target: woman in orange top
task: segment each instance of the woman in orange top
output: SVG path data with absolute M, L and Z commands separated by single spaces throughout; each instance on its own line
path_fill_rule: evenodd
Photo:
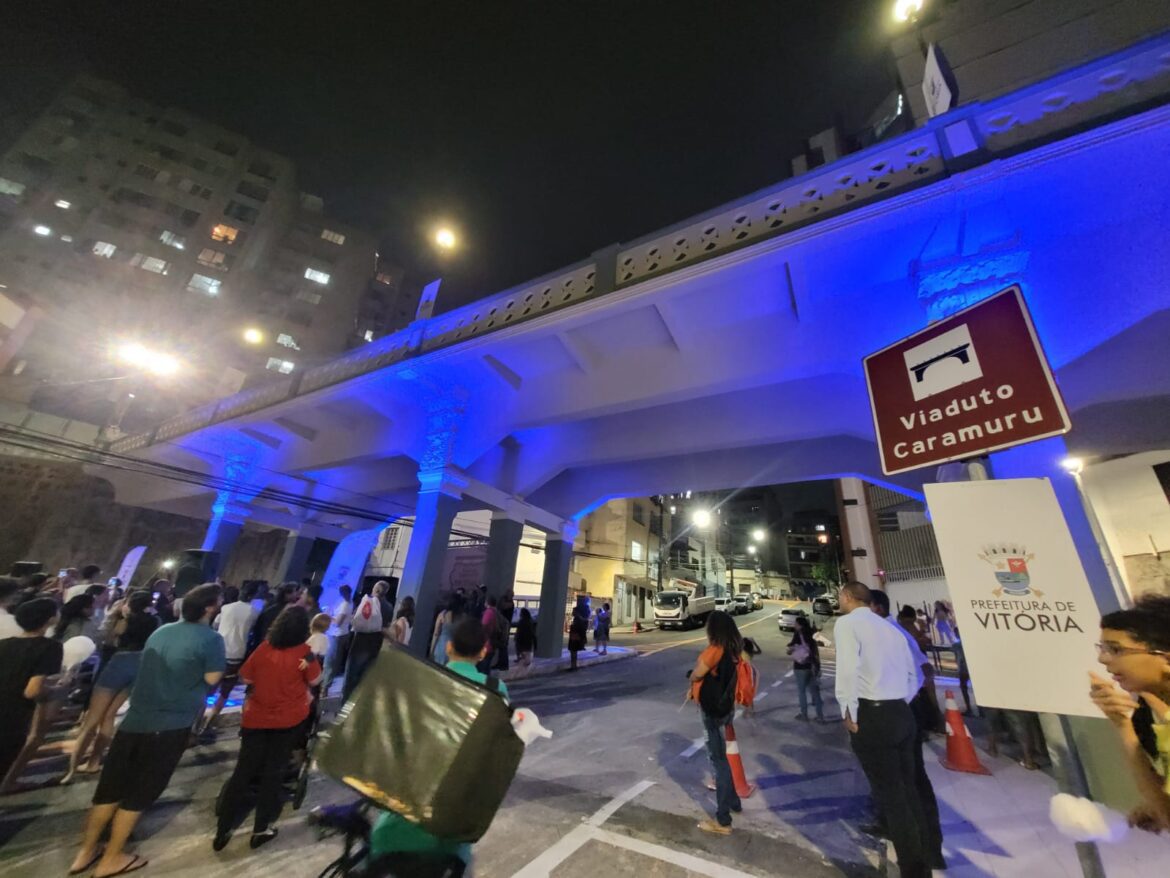
M 701 707 L 700 692 L 704 678 L 711 676 L 718 680 L 720 672 L 720 664 L 727 654 L 731 660 L 730 669 L 725 663 L 723 670 L 731 674 L 732 679 L 726 681 L 734 694 L 736 666 L 741 656 L 743 645 L 742 637 L 732 617 L 723 611 L 714 611 L 709 615 L 706 630 L 709 645 L 700 655 L 692 672 L 689 698 L 700 704 L 706 736 L 706 744 L 716 783 L 716 814 L 714 820 L 706 819 L 698 824 L 700 829 L 727 836 L 731 831 L 731 812 L 741 812 L 742 806 L 735 790 L 727 757 L 724 730 L 731 717 L 731 712 L 714 716 Z

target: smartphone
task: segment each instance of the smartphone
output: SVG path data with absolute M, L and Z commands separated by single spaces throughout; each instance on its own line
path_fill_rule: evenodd
M 65 568 L 59 570 L 58 575 L 57 575 L 59 579 L 62 578 L 66 577 L 67 573 L 67 569 L 63 569 Z
M 108 580 L 108 586 L 115 587 L 118 583 L 117 577 L 113 577 Z

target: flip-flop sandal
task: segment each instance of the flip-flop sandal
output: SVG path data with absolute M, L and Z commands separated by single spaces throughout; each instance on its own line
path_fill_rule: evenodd
M 130 861 L 121 869 L 106 876 L 101 876 L 101 878 L 114 878 L 117 876 L 125 875 L 139 870 L 147 866 L 149 861 L 135 854 Z
M 80 875 L 93 869 L 104 853 L 104 848 L 99 847 L 88 862 L 79 868 L 71 869 L 67 874 L 71 876 Z

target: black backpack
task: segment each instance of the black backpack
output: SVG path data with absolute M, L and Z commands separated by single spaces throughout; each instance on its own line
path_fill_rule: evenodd
M 729 717 L 733 711 L 737 678 L 735 661 L 726 649 L 714 670 L 702 678 L 699 693 L 699 704 L 704 714 L 717 718 Z

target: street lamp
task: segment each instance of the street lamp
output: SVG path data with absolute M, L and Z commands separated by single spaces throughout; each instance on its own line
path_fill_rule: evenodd
M 752 531 L 752 538 L 755 542 L 759 543 L 764 541 L 766 535 L 764 529 L 761 528 L 757 528 Z
M 453 250 L 457 244 L 457 236 L 452 228 L 444 226 L 436 230 L 434 236 L 434 243 L 441 249 L 447 251 Z
M 260 330 L 254 327 L 248 327 L 243 332 L 243 338 L 245 342 L 251 345 L 258 345 L 264 341 L 264 333 Z
M 138 343 L 127 343 L 120 346 L 117 350 L 117 355 L 119 359 L 128 364 L 159 376 L 167 376 L 172 375 L 180 369 L 180 361 L 170 354 L 150 349 Z
M 161 564 L 162 569 L 169 570 L 173 568 L 175 563 L 174 559 L 165 559 Z
M 701 529 L 705 529 L 710 526 L 711 520 L 711 514 L 708 510 L 702 509 L 696 509 L 692 514 L 692 523 L 697 527 Z
M 747 547 L 747 552 L 752 555 L 757 555 L 757 548 L 754 544 Z
M 895 0 L 893 11 L 893 15 L 896 21 L 903 23 L 908 22 L 916 22 L 925 4 L 925 0 Z

